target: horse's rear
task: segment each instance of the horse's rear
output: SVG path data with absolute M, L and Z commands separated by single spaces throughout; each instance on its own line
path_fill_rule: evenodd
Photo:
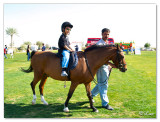
M 38 77 L 38 79 L 41 79 L 44 74 L 46 74 L 48 76 L 52 77 L 52 78 L 57 80 L 61 80 L 63 81 L 68 79 L 65 77 L 61 77 L 61 71 L 62 69 L 60 65 L 60 59 L 55 55 L 57 54 L 50 52 L 46 51 L 42 52 L 44 51 L 40 52 L 36 52 L 32 58 L 31 60 L 31 64 L 34 71 L 34 77 Z
M 44 51 L 46 52 L 32 52 L 31 55 L 31 64 L 29 68 L 29 69 L 26 70 L 22 69 L 23 72 L 29 73 L 33 71 L 34 71 L 34 76 L 33 80 L 30 85 L 31 85 L 31 86 L 33 93 L 33 98 L 32 103 L 33 105 L 37 102 L 36 101 L 37 96 L 36 98 L 35 88 L 36 84 L 41 80 L 39 87 L 41 97 L 41 101 L 42 101 L 44 105 L 48 105 L 48 104 L 45 100 L 43 94 L 43 92 L 44 86 L 47 80 L 48 76 L 52 77 L 53 79 L 62 80 L 67 80 L 67 78 L 66 77 L 62 77 L 60 76 L 62 68 L 60 66 L 60 60 L 56 55 L 55 53 Z

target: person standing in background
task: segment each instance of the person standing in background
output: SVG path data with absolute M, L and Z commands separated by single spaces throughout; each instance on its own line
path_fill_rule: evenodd
M 7 53 L 8 51 L 7 44 L 6 46 L 5 44 L 6 54 L 9 54 Z
M 78 52 L 79 48 L 77 44 L 75 47 L 76 52 Z
M 6 46 L 5 44 L 4 52 L 4 56 L 7 60 L 6 52 L 7 52 Z
M 30 58 L 30 48 L 28 44 L 27 48 L 27 52 L 26 50 L 27 54 L 25 55 L 27 55 L 27 59 L 29 62 Z
M 31 50 L 33 51 L 37 51 L 38 50 L 38 46 L 35 44 L 31 46 Z
M 44 43 L 42 44 L 43 46 L 42 47 L 42 51 L 45 51 L 46 47 L 45 48 Z

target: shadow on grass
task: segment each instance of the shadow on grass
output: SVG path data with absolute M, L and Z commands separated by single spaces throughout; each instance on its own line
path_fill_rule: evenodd
M 49 106 L 42 105 L 44 104 L 38 104 L 34 105 L 19 103 L 21 104 L 10 104 L 4 103 L 4 118 L 61 118 L 70 117 L 72 118 L 74 112 L 89 112 L 93 110 L 89 109 L 85 106 L 82 106 L 87 103 L 89 102 L 84 101 L 86 102 L 69 103 L 70 112 L 67 113 L 63 112 L 64 105 L 60 103 L 55 103 L 47 105 Z M 88 111 L 83 110 L 85 109 L 88 109 Z

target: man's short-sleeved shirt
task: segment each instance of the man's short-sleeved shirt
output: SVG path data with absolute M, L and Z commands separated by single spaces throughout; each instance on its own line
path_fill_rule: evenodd
M 70 44 L 69 39 L 67 36 L 62 33 L 62 34 L 59 39 L 58 45 L 61 50 L 65 50 L 64 46 L 66 45 L 68 48 Z
M 37 45 L 32 45 L 31 48 L 32 51 L 37 51 L 38 47 Z
M 102 39 L 101 39 L 95 44 L 98 45 L 106 45 L 106 42 Z
M 98 45 L 106 45 L 106 42 L 102 39 L 101 39 L 95 44 Z M 102 68 L 107 66 L 109 65 L 107 65 L 105 63 L 105 65 L 100 68 Z M 107 68 L 108 71 L 108 67 Z

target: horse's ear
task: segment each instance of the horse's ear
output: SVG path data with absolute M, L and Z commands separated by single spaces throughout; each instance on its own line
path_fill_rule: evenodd
M 119 44 L 117 44 L 117 49 L 119 49 Z

